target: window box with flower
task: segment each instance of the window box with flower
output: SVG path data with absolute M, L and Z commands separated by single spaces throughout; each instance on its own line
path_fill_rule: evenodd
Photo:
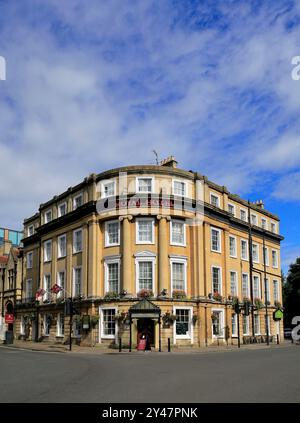
M 172 295 L 173 298 L 176 299 L 186 299 L 187 297 L 186 292 L 183 290 L 173 290 Z
M 220 302 L 222 301 L 222 296 L 219 292 L 215 291 L 212 296 L 213 300 Z
M 137 293 L 137 297 L 140 298 L 150 298 L 154 296 L 153 291 L 150 289 L 142 289 Z
M 254 305 L 258 310 L 262 308 L 263 308 L 264 305 L 260 298 L 256 297 L 255 299 L 254 297 Z

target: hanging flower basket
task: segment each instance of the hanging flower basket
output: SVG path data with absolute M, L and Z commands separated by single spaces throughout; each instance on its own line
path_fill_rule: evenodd
M 276 308 L 280 309 L 281 307 L 281 303 L 279 301 L 275 301 L 274 304 Z
M 192 318 L 192 321 L 194 325 L 195 325 L 198 320 L 198 316 L 194 314 Z
M 176 322 L 176 315 L 169 313 L 171 312 L 166 312 L 162 317 L 164 323 L 167 324 L 172 324 L 175 320 Z
M 232 299 L 232 305 L 235 305 L 239 303 L 239 298 L 237 296 L 233 296 Z
M 126 318 L 127 314 L 124 312 L 120 313 L 115 314 L 115 316 L 113 318 L 113 320 L 117 321 L 119 323 L 125 322 L 124 321 Z
M 90 316 L 90 322 L 92 327 L 95 327 L 97 324 L 99 320 L 99 315 L 94 315 Z

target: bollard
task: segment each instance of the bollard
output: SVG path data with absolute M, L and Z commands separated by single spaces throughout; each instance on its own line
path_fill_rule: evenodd
M 122 350 L 122 340 L 120 336 L 119 341 L 119 352 L 123 351 Z
M 279 334 L 277 334 L 277 344 L 279 344 Z
M 171 352 L 171 347 L 170 338 L 168 338 L 168 352 Z

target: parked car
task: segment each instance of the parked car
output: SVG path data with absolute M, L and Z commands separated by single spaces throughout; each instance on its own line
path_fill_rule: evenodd
M 287 339 L 291 339 L 292 329 L 290 328 L 284 328 L 284 338 Z

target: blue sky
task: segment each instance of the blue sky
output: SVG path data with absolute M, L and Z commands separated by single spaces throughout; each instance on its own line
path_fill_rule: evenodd
M 264 199 L 267 209 L 280 215 L 282 233 L 286 238 L 282 246 L 282 256 L 284 268 L 300 254 L 300 82 L 291 78 L 291 58 L 300 54 L 300 1 L 250 1 L 118 0 L 86 1 L 36 0 L 0 0 L 0 54 L 7 60 L 7 80 L 0 82 L 0 225 L 20 229 L 23 219 L 35 212 L 39 204 L 81 180 L 88 174 L 121 165 L 154 163 L 153 149 L 157 150 L 161 159 L 173 153 L 183 168 L 197 170 L 211 179 L 250 200 Z

